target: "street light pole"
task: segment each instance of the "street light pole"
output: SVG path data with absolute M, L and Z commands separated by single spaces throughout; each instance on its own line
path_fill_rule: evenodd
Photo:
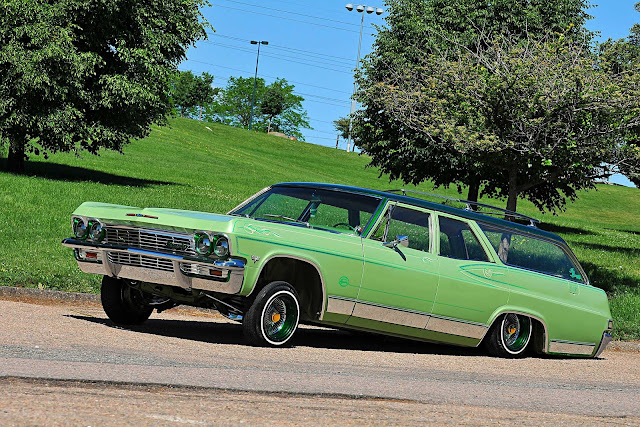
M 255 102 L 255 98 L 257 82 L 258 63 L 259 61 L 260 45 L 268 45 L 268 41 L 257 41 L 251 40 L 250 43 L 253 44 L 257 44 L 258 49 L 257 50 L 256 68 L 255 71 L 253 91 L 252 98 L 250 113 L 250 117 L 248 129 L 251 130 L 252 126 L 253 111 Z
M 358 71 L 360 62 L 361 46 L 363 31 L 364 18 L 365 14 L 363 13 L 365 10 L 368 15 L 375 11 L 376 15 L 381 15 L 385 11 L 378 7 L 375 8 L 371 6 L 363 5 L 357 5 L 355 8 L 357 12 L 362 13 L 357 56 L 356 65 L 356 72 Z M 356 108 L 356 102 L 354 98 L 357 90 L 357 84 L 354 79 L 354 86 L 351 107 L 349 123 L 347 147 L 347 152 L 350 151 L 352 139 L 352 130 L 353 118 Z M 354 8 L 353 4 L 347 4 L 346 7 L 348 11 L 352 11 Z

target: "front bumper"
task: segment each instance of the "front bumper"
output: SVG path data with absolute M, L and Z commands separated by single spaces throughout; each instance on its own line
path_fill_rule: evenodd
M 96 274 L 139 281 L 180 287 L 188 290 L 196 289 L 231 294 L 238 293 L 242 287 L 244 276 L 244 261 L 232 258 L 228 260 L 200 259 L 192 259 L 177 255 L 148 251 L 140 249 L 94 243 L 73 239 L 64 239 L 61 245 L 74 249 L 79 268 L 85 273 Z M 114 254 L 125 254 L 161 260 L 165 261 L 165 265 L 172 264 L 171 271 L 158 269 L 137 265 L 124 265 L 110 261 L 109 253 Z M 190 271 L 210 270 L 211 269 L 220 271 L 222 277 L 206 277 L 194 274 L 185 274 L 185 270 Z M 78 251 L 88 251 L 99 254 L 94 260 L 82 260 L 77 257 Z

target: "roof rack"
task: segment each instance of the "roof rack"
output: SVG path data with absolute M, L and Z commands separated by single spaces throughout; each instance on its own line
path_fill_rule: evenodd
M 401 193 L 407 197 L 407 193 L 423 195 L 447 200 L 465 204 L 465 210 L 486 215 L 504 215 L 512 219 L 517 218 L 529 221 L 529 226 L 536 228 L 536 224 L 540 224 L 540 220 L 509 210 L 486 204 L 462 199 L 453 198 L 436 194 L 404 189 L 396 189 L 392 190 L 386 190 L 386 192 L 393 193 Z M 496 212 L 486 212 L 476 211 L 471 207 L 483 207 L 492 209 Z

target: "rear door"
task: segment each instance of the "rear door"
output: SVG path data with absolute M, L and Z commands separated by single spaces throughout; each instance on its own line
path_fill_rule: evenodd
M 509 295 L 508 287 L 503 282 L 507 273 L 507 267 L 494 263 L 490 251 L 479 237 L 482 232 L 473 221 L 466 221 L 450 215 L 439 213 L 437 219 L 437 236 L 439 275 L 439 284 L 431 319 L 427 327 L 428 330 L 475 339 L 482 339 L 488 328 L 487 323 L 495 309 L 507 303 Z

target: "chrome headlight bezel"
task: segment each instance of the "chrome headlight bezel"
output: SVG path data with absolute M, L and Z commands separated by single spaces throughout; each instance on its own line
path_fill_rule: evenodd
M 88 234 L 87 220 L 83 217 L 79 216 L 72 216 L 72 231 L 75 238 L 80 240 L 84 240 L 87 238 Z
M 226 236 L 218 235 L 216 239 L 213 249 L 213 253 L 220 258 L 227 258 L 230 254 L 230 250 L 229 241 Z
M 87 235 L 87 239 L 95 242 L 99 242 L 103 240 L 105 236 L 105 231 L 103 223 L 99 219 L 95 218 L 90 218 L 88 221 L 88 225 L 87 227 L 88 231 Z
M 213 250 L 212 239 L 208 232 L 199 231 L 194 234 L 194 244 L 196 252 L 200 255 L 205 256 L 210 256 Z

